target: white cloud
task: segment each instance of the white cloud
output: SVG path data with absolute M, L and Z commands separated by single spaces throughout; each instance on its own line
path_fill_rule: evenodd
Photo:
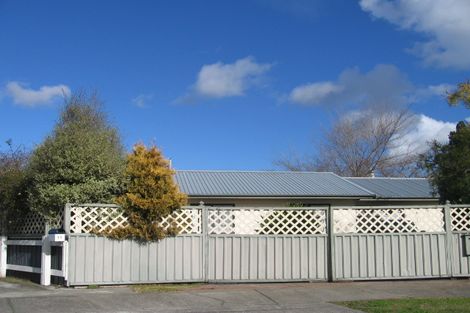
M 450 84 L 443 83 L 443 84 L 434 85 L 430 85 L 426 87 L 417 89 L 414 94 L 410 99 L 411 102 L 424 100 L 429 98 L 432 97 L 439 97 L 443 98 L 446 97 L 447 92 L 451 92 L 456 87 Z
M 382 104 L 403 104 L 409 102 L 409 96 L 413 93 L 415 89 L 406 76 L 395 65 L 379 64 L 370 71 L 365 73 L 361 73 L 358 68 L 345 69 L 339 76 L 336 82 L 325 81 L 321 82 L 316 82 L 296 87 L 290 92 L 289 98 L 292 102 L 307 105 L 355 104 L 366 105 Z
M 227 64 L 220 62 L 203 66 L 198 75 L 197 82 L 195 83 L 194 90 L 198 95 L 213 98 L 219 98 L 244 95 L 245 91 L 258 81 L 264 73 L 268 71 L 272 66 L 269 64 L 264 64 L 256 63 L 252 57 L 245 57 L 247 58 L 240 59 L 233 63 Z
M 151 94 L 141 94 L 136 97 L 132 99 L 132 103 L 136 106 L 140 108 L 144 108 L 147 107 L 148 102 L 152 100 L 153 99 L 153 95 Z
M 456 128 L 456 123 L 437 120 L 422 114 L 416 116 L 416 123 L 412 126 L 410 130 L 400 141 L 396 148 L 392 149 L 391 154 L 401 155 L 409 152 L 414 153 L 424 153 L 429 147 L 429 143 L 435 140 L 441 143 L 448 143 L 448 134 Z
M 15 81 L 13 81 L 6 84 L 6 94 L 12 98 L 14 103 L 20 105 L 31 107 L 42 105 L 49 104 L 58 98 L 71 95 L 71 91 L 69 87 L 65 85 L 47 86 L 43 86 L 36 90 L 29 88 L 23 84 Z
M 460 69 L 470 69 L 470 20 L 469 16 L 470 8 L 470 1 L 466 0 L 422 0 L 418 1 L 402 0 L 396 0 L 392 1 L 384 0 L 361 0 L 360 5 L 363 10 L 371 13 L 373 17 L 386 20 L 398 26 L 402 29 L 411 30 L 422 34 L 426 39 L 420 42 L 416 42 L 410 51 L 423 58 L 425 64 L 441 67 L 448 67 Z
M 339 86 L 338 86 L 331 82 L 317 82 L 303 85 L 296 87 L 292 90 L 289 97 L 291 101 L 297 103 L 306 105 L 319 104 L 330 96 L 334 95 L 343 89 Z
M 447 92 L 451 91 L 456 87 L 450 84 L 440 84 L 438 85 L 431 85 L 427 87 L 427 89 L 430 95 L 443 96 L 445 96 Z

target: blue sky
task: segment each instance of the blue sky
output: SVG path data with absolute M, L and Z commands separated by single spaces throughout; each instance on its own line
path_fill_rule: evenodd
M 381 103 L 390 106 L 409 105 L 419 118 L 410 138 L 420 145 L 433 138 L 444 140 L 455 122 L 470 116 L 464 108 L 448 108 L 442 93 L 470 77 L 470 2 L 464 0 L 382 1 L 378 0 L 348 1 L 263 0 L 221 1 L 0 1 L 0 148 L 6 148 L 4 141 L 10 138 L 16 143 L 33 149 L 52 129 L 62 102 L 61 95 L 82 88 L 91 88 L 99 91 L 111 120 L 120 130 L 127 149 L 137 142 L 156 143 L 179 169 L 234 169 L 263 170 L 275 168 L 273 161 L 286 154 L 314 154 L 317 143 L 336 115 L 346 114 L 354 107 Z

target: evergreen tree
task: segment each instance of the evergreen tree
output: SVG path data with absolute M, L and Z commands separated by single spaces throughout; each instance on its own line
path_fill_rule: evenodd
M 470 127 L 467 123 L 462 121 L 457 124 L 456 131 L 451 132 L 449 136 L 449 144 L 441 144 L 434 142 L 430 151 L 426 156 L 425 164 L 430 173 L 430 179 L 435 189 L 438 193 L 442 202 L 449 200 L 453 203 L 470 203 Z
M 450 201 L 454 203 L 468 203 L 470 200 L 470 126 L 466 121 L 462 121 L 457 124 L 456 131 L 452 131 L 449 135 L 449 140 L 448 144 L 441 144 L 435 141 L 433 143 L 430 150 L 423 157 L 423 163 L 430 174 L 431 182 L 435 190 L 435 192 L 439 194 L 441 202 Z M 459 83 L 456 90 L 447 94 L 447 101 L 449 105 L 454 106 L 461 104 L 470 109 L 470 82 Z
M 111 126 L 101 108 L 102 103 L 96 95 L 80 92 L 74 94 L 66 100 L 59 119 L 52 133 L 33 151 L 29 167 L 29 174 L 31 181 L 28 198 L 29 203 L 32 209 L 41 213 L 47 217 L 53 217 L 63 208 L 66 203 L 102 203 L 111 202 L 116 194 L 120 194 L 120 186 L 125 164 L 124 152 L 117 129 Z
M 180 192 L 176 184 L 173 179 L 174 171 L 169 167 L 169 163 L 163 156 L 157 147 L 153 146 L 148 149 L 142 144 L 137 144 L 127 159 L 126 176 L 126 193 L 116 199 L 121 206 L 128 218 L 129 225 L 127 227 L 119 228 L 105 232 L 105 235 L 117 239 L 134 239 L 140 241 L 156 241 L 161 239 L 168 235 L 175 235 L 178 231 L 175 227 L 163 228 L 160 222 L 174 211 L 179 209 L 186 204 L 186 195 Z

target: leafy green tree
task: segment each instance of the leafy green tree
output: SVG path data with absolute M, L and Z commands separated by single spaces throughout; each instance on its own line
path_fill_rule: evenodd
M 439 194 L 441 202 L 450 201 L 453 203 L 466 203 L 470 202 L 470 125 L 465 121 L 460 121 L 456 127 L 456 131 L 450 132 L 448 144 L 442 144 L 434 141 L 429 151 L 422 156 L 422 163 L 427 170 L 435 192 Z M 470 80 L 459 84 L 454 92 L 447 94 L 447 101 L 451 106 L 455 106 L 461 103 L 470 109 Z
M 33 151 L 29 167 L 29 174 L 31 178 L 31 186 L 28 192 L 28 201 L 32 209 L 52 218 L 63 208 L 66 203 L 86 203 L 111 202 L 115 196 L 119 194 L 121 189 L 121 180 L 125 166 L 124 151 L 117 129 L 110 125 L 105 114 L 102 109 L 102 102 L 95 93 L 78 92 L 67 98 L 59 119 L 52 133 Z
M 453 92 L 448 94 L 447 97 L 448 102 L 451 106 L 455 106 L 459 104 L 460 103 L 461 103 L 466 106 L 465 107 L 470 109 L 470 81 L 469 81 L 458 84 L 458 88 Z
M 451 132 L 449 136 L 449 144 L 443 144 L 434 142 L 424 161 L 426 167 L 430 173 L 430 178 L 435 190 L 439 195 L 442 202 L 449 200 L 453 203 L 470 203 L 470 127 L 467 123 L 462 121 L 457 124 L 456 131 Z
M 14 229 L 16 223 L 27 212 L 26 193 L 27 180 L 26 171 L 26 167 L 28 159 L 28 153 L 19 147 L 13 147 L 12 141 L 8 139 L 7 144 L 9 148 L 7 151 L 1 151 L 0 154 L 0 233 L 7 233 L 9 229 Z
M 187 198 L 185 194 L 181 193 L 173 179 L 174 171 L 170 168 L 169 163 L 163 156 L 157 147 L 153 146 L 148 149 L 142 144 L 135 145 L 132 153 L 128 155 L 126 171 L 126 192 L 116 200 L 121 206 L 128 218 L 129 226 L 110 230 L 105 230 L 105 235 L 117 239 L 132 239 L 140 241 L 157 241 L 169 235 L 174 235 L 179 231 L 174 227 L 164 228 L 161 224 L 162 219 L 181 207 L 186 204 Z

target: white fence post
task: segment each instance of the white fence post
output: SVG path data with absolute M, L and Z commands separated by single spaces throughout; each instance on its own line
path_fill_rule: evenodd
M 335 245 L 334 222 L 334 206 L 330 205 L 328 210 L 325 213 L 327 217 L 326 223 L 327 225 L 327 235 L 328 245 L 327 254 L 328 252 L 327 259 L 327 267 L 328 281 L 332 282 L 336 280 L 336 269 L 335 271 L 336 265 Z
M 204 207 L 204 202 L 200 201 L 199 207 L 201 210 L 201 217 L 202 221 L 201 226 L 203 242 L 203 278 L 204 282 L 208 282 L 209 276 L 209 240 L 208 233 L 209 235 L 208 211 L 208 207 Z
M 64 280 L 67 286 L 69 286 L 68 273 L 68 255 L 69 257 L 68 248 L 68 241 L 64 241 L 62 244 L 62 271 Z
M 63 221 L 63 228 L 66 234 L 69 234 L 70 232 L 70 226 L 71 208 L 71 204 L 67 203 L 65 206 L 64 210 Z
M 447 272 L 450 277 L 454 276 L 453 271 L 454 273 L 453 266 L 454 261 L 453 250 L 453 245 L 452 224 L 451 209 L 450 202 L 446 201 L 444 208 L 444 216 L 446 236 L 446 247 L 447 253 L 446 258 L 447 268 Z
M 7 247 L 6 243 L 7 237 L 5 236 L 0 236 L 0 278 L 5 277 L 6 277 L 7 263 Z
M 50 285 L 51 273 L 51 247 L 48 235 L 43 236 L 42 244 L 41 265 L 41 285 L 48 286 Z

